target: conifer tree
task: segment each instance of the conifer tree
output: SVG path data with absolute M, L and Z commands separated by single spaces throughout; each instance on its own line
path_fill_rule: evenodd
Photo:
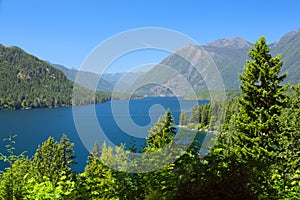
M 174 119 L 171 114 L 171 111 L 168 109 L 164 115 L 158 119 L 157 123 L 150 129 L 148 138 L 145 140 L 147 140 L 147 144 L 152 148 L 161 148 L 166 145 L 170 143 L 173 139 L 175 134 Z
M 66 134 L 63 134 L 63 135 L 60 140 L 59 144 L 60 144 L 62 149 L 63 161 L 62 166 L 65 171 L 67 176 L 74 175 L 75 175 L 72 171 L 72 167 L 76 164 L 78 164 L 75 161 L 76 156 L 73 154 L 75 153 L 73 148 L 74 144 L 75 143 L 71 143 L 69 138 L 68 138 Z
M 192 109 L 190 120 L 190 124 L 191 123 L 197 124 L 201 122 L 200 113 L 199 105 L 195 105 Z
M 284 106 L 287 101 L 287 98 L 284 93 L 288 86 L 280 85 L 286 76 L 286 74 L 280 75 L 280 71 L 283 63 L 280 59 L 280 55 L 272 57 L 270 53 L 270 49 L 266 43 L 266 39 L 262 37 L 255 43 L 255 47 L 251 49 L 248 54 L 252 61 L 247 60 L 243 73 L 239 75 L 242 82 L 241 88 L 243 93 L 240 99 L 240 107 L 239 112 L 235 120 L 234 132 L 232 136 L 232 146 L 230 147 L 237 157 L 238 161 L 242 163 L 247 163 L 247 170 L 254 172 L 248 180 L 255 185 L 253 191 L 261 195 L 270 193 L 268 179 L 268 171 L 270 166 L 278 161 L 276 157 L 280 139 L 279 117 Z M 259 186 L 256 185 L 259 181 Z
M 69 139 L 65 135 L 60 142 L 55 141 L 54 137 L 50 137 L 40 146 L 38 148 L 32 159 L 30 172 L 31 171 L 33 176 L 38 182 L 42 182 L 45 176 L 49 178 L 55 187 L 59 181 L 62 173 L 67 173 L 71 174 L 71 164 L 75 164 L 72 153 L 73 155 L 72 143 L 69 143 Z
M 187 126 L 188 124 L 188 114 L 186 112 L 182 112 L 180 115 L 180 125 L 183 126 Z
M 99 160 L 101 156 L 101 153 L 99 144 L 97 140 L 96 140 L 94 145 L 91 151 L 90 150 L 90 155 L 88 157 L 88 161 L 86 162 L 90 163 L 94 161 L 92 160 Z
M 100 147 L 98 142 L 96 139 L 93 149 L 91 151 L 91 155 L 99 159 L 101 155 Z

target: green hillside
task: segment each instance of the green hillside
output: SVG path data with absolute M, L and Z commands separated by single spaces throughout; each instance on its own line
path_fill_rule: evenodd
M 0 44 L 0 79 L 1 77 L 0 86 L 0 109 L 10 109 L 33 108 L 48 107 L 70 105 L 72 104 L 72 100 L 73 82 L 67 79 L 65 75 L 62 72 L 34 56 L 30 55 L 18 47 L 6 47 Z M 109 95 L 97 94 L 97 101 L 101 101 Z M 90 104 L 90 99 L 85 101 Z M 79 103 L 85 103 L 82 101 Z

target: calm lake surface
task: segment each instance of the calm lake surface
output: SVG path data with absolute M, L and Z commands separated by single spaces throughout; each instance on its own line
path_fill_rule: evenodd
M 56 108 L 48 108 L 27 110 L 5 111 L 0 111 L 0 151 L 6 155 L 5 143 L 2 140 L 10 135 L 8 134 L 17 135 L 16 140 L 16 154 L 27 150 L 27 154 L 30 158 L 34 154 L 37 147 L 51 135 L 58 141 L 63 134 L 67 134 L 71 142 L 75 143 L 74 147 L 77 164 L 74 168 L 75 171 L 82 172 L 86 163 L 87 157 L 89 153 L 82 141 L 82 133 L 79 135 L 75 125 L 72 111 L 72 107 L 58 107 Z M 80 110 L 82 120 L 86 120 L 87 125 L 91 120 L 90 119 L 94 115 L 88 111 L 95 108 L 96 118 L 100 126 L 108 139 L 117 145 L 124 143 L 129 146 L 134 136 L 128 134 L 126 124 L 131 127 L 127 121 L 129 118 L 138 127 L 136 130 L 132 128 L 136 135 L 140 134 L 140 137 L 144 137 L 149 129 L 153 125 L 160 115 L 164 114 L 165 110 L 169 108 L 175 120 L 175 124 L 179 124 L 179 116 L 181 111 L 190 112 L 192 108 L 195 104 L 205 104 L 209 101 L 201 101 L 185 100 L 172 97 L 150 97 L 146 98 L 129 100 L 116 100 L 94 105 L 90 105 L 74 107 L 74 109 Z M 88 125 L 86 127 L 87 137 L 92 134 L 98 134 Z M 135 138 L 137 144 L 144 144 L 145 138 Z M 6 166 L 2 163 L 0 163 L 1 170 Z M 127 108 L 128 112 L 124 112 Z

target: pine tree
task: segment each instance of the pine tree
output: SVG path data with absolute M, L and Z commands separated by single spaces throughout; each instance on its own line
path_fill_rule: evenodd
M 72 159 L 72 155 L 73 151 L 71 143 L 67 145 L 69 140 L 65 137 L 62 138 L 63 143 L 57 142 L 53 137 L 49 137 L 47 141 L 43 142 L 42 146 L 39 146 L 34 155 L 32 159 L 31 167 L 30 171 L 32 172 L 32 176 L 39 182 L 43 182 L 44 177 L 48 177 L 54 186 L 56 187 L 62 173 L 71 173 L 71 169 L 70 164 L 74 164 L 74 160 Z
M 188 114 L 186 112 L 182 112 L 180 115 L 180 125 L 183 126 L 187 126 L 188 124 Z
M 67 136 L 68 135 L 63 134 L 63 135 L 60 140 L 59 144 L 61 145 L 63 156 L 63 161 L 62 166 L 65 171 L 67 176 L 73 175 L 72 169 L 73 168 L 71 167 L 78 163 L 75 162 L 76 155 L 75 157 L 74 153 L 75 153 L 73 148 L 74 144 L 73 142 L 72 144 Z
M 275 134 L 279 132 L 278 126 L 274 126 L 275 120 L 274 116 L 279 116 L 283 106 L 287 101 L 287 97 L 284 95 L 284 91 L 288 88 L 279 84 L 286 78 L 287 74 L 279 75 L 283 63 L 280 59 L 281 55 L 278 55 L 272 59 L 269 48 L 264 37 L 261 37 L 259 41 L 255 43 L 255 48 L 251 49 L 248 54 L 252 59 L 252 61 L 247 60 L 247 64 L 244 69 L 244 73 L 239 75 L 242 82 L 241 88 L 243 92 L 240 102 L 242 106 L 241 109 L 241 115 L 246 114 L 249 118 L 248 120 L 254 121 L 260 124 L 255 131 L 255 133 L 263 134 L 267 134 L 271 133 Z M 251 124 L 244 124 L 240 127 L 250 128 Z M 247 122 L 247 119 L 243 118 L 242 117 L 241 122 Z
M 280 71 L 283 63 L 280 59 L 280 54 L 273 58 L 270 53 L 270 49 L 266 43 L 266 39 L 262 37 L 255 43 L 255 47 L 251 49 L 248 54 L 253 61 L 247 60 L 243 73 L 239 75 L 242 82 L 241 88 L 243 92 L 240 101 L 240 109 L 235 121 L 234 132 L 232 136 L 232 144 L 230 148 L 235 154 L 240 163 L 245 163 L 247 170 L 254 172 L 249 178 L 249 182 L 259 182 L 259 186 L 253 186 L 254 192 L 262 194 L 260 195 L 271 193 L 269 190 L 270 186 L 268 180 L 269 167 L 273 164 L 277 162 L 276 156 L 279 144 L 280 138 L 279 117 L 284 106 L 287 101 L 287 98 L 284 93 L 288 86 L 284 86 L 280 85 L 286 76 L 286 74 L 280 76 Z
M 166 145 L 170 143 L 173 139 L 175 134 L 174 119 L 171 114 L 171 111 L 168 109 L 164 115 L 158 119 L 157 123 L 150 129 L 148 138 L 145 140 L 147 140 L 147 144 L 152 148 L 161 148 Z
M 94 159 L 99 160 L 101 156 L 101 153 L 99 144 L 97 140 L 96 140 L 94 145 L 91 151 L 90 150 L 90 155 L 88 157 L 88 163 L 93 162 Z
M 190 124 L 191 123 L 197 124 L 201 122 L 200 115 L 200 110 L 198 105 L 195 105 L 192 109 L 190 120 Z

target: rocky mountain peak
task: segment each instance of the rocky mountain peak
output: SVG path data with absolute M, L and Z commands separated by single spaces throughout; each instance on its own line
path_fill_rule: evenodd
M 249 48 L 251 45 L 251 43 L 244 39 L 239 37 L 235 37 L 230 39 L 225 38 L 217 40 L 213 42 L 206 44 L 205 46 L 217 47 L 224 48 Z
M 299 38 L 300 36 L 300 29 L 298 29 L 293 31 L 292 31 L 288 33 L 282 37 L 274 43 L 272 44 L 273 46 L 274 47 L 280 44 L 290 43 L 294 43 L 296 42 L 292 40 L 298 40 L 295 38 Z

